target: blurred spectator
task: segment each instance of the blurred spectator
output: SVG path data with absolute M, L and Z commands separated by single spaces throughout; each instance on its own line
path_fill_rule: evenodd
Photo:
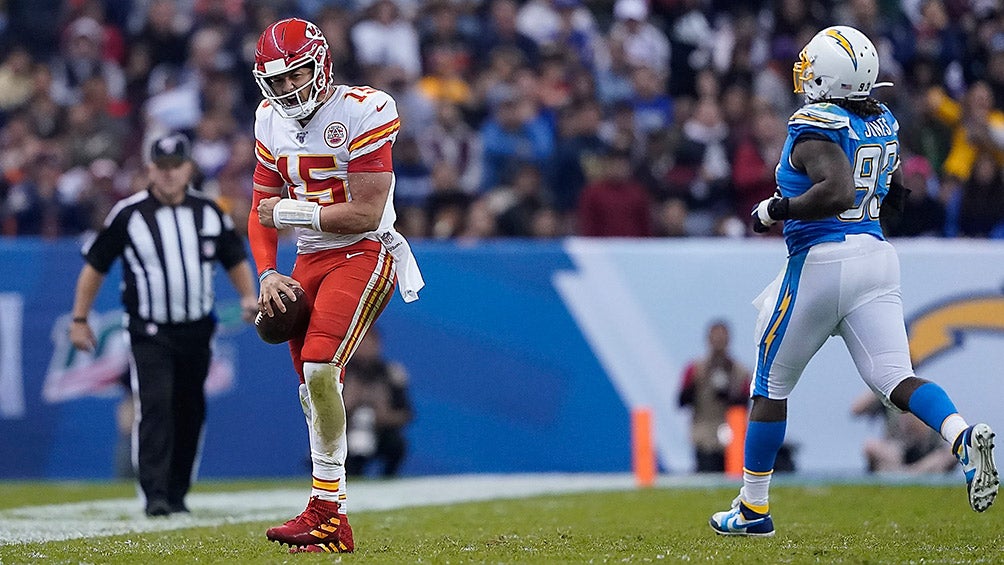
M 545 165 L 550 158 L 554 148 L 553 135 L 545 120 L 540 117 L 533 101 L 518 97 L 513 89 L 509 88 L 500 93 L 492 115 L 486 120 L 480 131 L 483 145 L 483 174 L 481 190 L 486 191 L 498 185 L 501 179 L 513 172 L 512 168 L 516 162 L 530 162 L 540 166 Z
M 355 25 L 351 31 L 351 37 L 358 61 L 361 66 L 393 66 L 401 68 L 409 80 L 413 80 L 420 76 L 422 70 L 419 49 L 418 35 L 413 25 L 401 16 L 400 10 L 392 0 L 378 0 L 369 8 L 367 17 Z
M 881 418 L 884 426 L 883 437 L 866 440 L 863 448 L 868 472 L 875 473 L 907 473 L 912 474 L 945 473 L 955 469 L 958 462 L 939 434 L 910 413 L 905 413 L 886 407 L 875 393 L 870 391 L 865 393 L 854 402 L 851 410 L 853 415 L 871 418 Z
M 321 29 L 328 43 L 329 53 L 332 59 L 333 71 L 332 80 L 337 84 L 357 84 L 362 75 L 351 34 L 351 23 L 354 17 L 349 11 L 335 6 L 326 6 L 318 12 L 315 22 Z M 255 36 L 270 23 L 279 19 L 277 14 L 270 14 L 263 20 L 264 24 L 259 26 L 252 32 Z
M 492 208 L 490 195 L 486 195 L 476 199 L 468 206 L 463 228 L 458 237 L 462 243 L 471 243 L 498 236 L 498 229 L 495 214 Z
M 384 477 L 392 477 L 396 475 L 407 453 L 407 443 L 403 428 L 413 419 L 413 411 L 408 390 L 408 375 L 402 364 L 385 360 L 380 333 L 372 326 L 358 346 L 346 370 L 351 376 L 346 382 L 343 392 L 346 412 L 348 456 L 346 460 L 346 474 L 351 475 L 365 475 L 372 464 L 380 464 L 378 475 Z
M 66 109 L 56 103 L 52 96 L 52 75 L 49 67 L 43 64 L 39 64 L 34 67 L 33 78 L 33 88 L 24 117 L 30 122 L 31 131 L 44 139 L 55 139 L 60 137 L 66 129 Z
M 539 73 L 534 73 L 528 68 L 522 75 L 528 78 L 527 82 L 531 85 L 528 89 L 537 97 L 544 112 L 550 114 L 552 119 L 556 119 L 557 112 L 571 103 L 572 99 L 572 91 L 570 79 L 572 69 L 569 61 L 559 52 L 546 55 L 541 59 Z
M 971 177 L 962 184 L 961 199 L 959 206 L 959 236 L 987 238 L 997 227 L 1004 226 L 1004 177 L 1002 177 L 1002 167 L 992 154 L 980 153 L 973 164 Z
M 584 236 L 623 237 L 646 237 L 652 235 L 650 198 L 644 186 L 632 178 L 630 154 L 622 150 L 612 150 L 603 157 L 602 173 L 600 177 L 586 185 L 581 194 L 578 206 L 578 234 Z
M 459 59 L 456 63 L 460 72 L 465 75 L 470 69 L 472 61 L 474 48 L 473 41 L 459 26 L 459 6 L 448 0 L 438 0 L 429 4 L 426 10 L 428 21 L 426 27 L 420 32 L 420 50 L 423 68 L 429 69 L 431 53 L 434 48 L 445 46 L 455 53 Z
M 798 50 L 825 22 L 851 24 L 873 35 L 885 76 L 897 84 L 876 94 L 899 115 L 901 156 L 921 156 L 934 168 L 908 198 L 905 220 L 889 234 L 992 237 L 1004 231 L 991 223 L 1001 198 L 987 182 L 970 178 L 984 153 L 1004 167 L 1004 94 L 1004 20 L 996 2 L 854 0 L 850 2 L 783 0 L 747 3 L 698 0 L 487 0 L 335 0 L 282 0 L 275 2 L 208 0 L 75 1 L 67 2 L 10 3 L 0 24 L 0 44 L 7 47 L 0 61 L 0 197 L 16 184 L 43 145 L 67 159 L 62 185 L 81 186 L 93 162 L 115 163 L 114 177 L 95 179 L 120 194 L 137 185 L 135 157 L 121 149 L 169 129 L 190 133 L 204 178 L 200 186 L 232 211 L 239 226 L 249 203 L 246 150 L 252 113 L 262 97 L 249 72 L 258 34 L 268 23 L 295 14 L 314 18 L 328 42 L 336 84 L 367 84 L 391 93 L 398 102 L 403 138 L 413 138 L 422 156 L 418 176 L 402 175 L 402 193 L 419 186 L 416 208 L 400 210 L 399 223 L 418 237 L 461 237 L 472 240 L 497 235 L 498 198 L 477 200 L 512 175 L 519 164 L 530 161 L 542 174 L 543 203 L 520 232 L 539 237 L 575 233 L 581 188 L 597 174 L 598 155 L 611 147 L 629 152 L 636 167 L 631 176 L 646 187 L 653 202 L 651 232 L 661 235 L 725 235 L 771 187 L 776 148 L 775 127 L 801 103 L 791 87 L 791 67 Z M 467 197 L 437 189 L 442 170 Z M 413 160 L 415 151 L 395 151 L 395 160 Z
M 714 223 L 719 215 L 731 212 L 734 207 L 730 179 L 731 165 L 728 159 L 725 143 L 728 131 L 723 119 L 720 108 L 715 100 L 706 98 L 698 102 L 693 117 L 684 123 L 681 144 L 678 150 L 678 166 L 686 167 L 689 174 L 680 176 L 679 180 L 686 183 L 686 197 L 690 214 L 691 227 L 687 230 L 694 235 L 711 235 Z
M 935 88 L 929 92 L 927 100 L 931 110 L 938 119 L 953 128 L 951 148 L 942 166 L 943 172 L 957 182 L 968 180 L 979 152 L 987 152 L 1000 164 L 1004 164 L 1004 113 L 995 108 L 992 92 L 984 82 L 977 82 L 970 87 L 961 104 L 947 96 L 943 89 Z
M 476 39 L 476 56 L 481 66 L 485 65 L 491 57 L 492 52 L 501 48 L 514 49 L 521 53 L 525 61 L 535 65 L 538 57 L 538 48 L 536 43 L 530 38 L 518 31 L 516 22 L 517 4 L 514 0 L 490 0 L 487 20 L 483 27 L 482 32 Z
M 673 101 L 665 90 L 665 74 L 655 69 L 643 66 L 639 66 L 634 69 L 632 73 L 633 96 L 630 101 L 633 111 L 635 128 L 638 135 L 644 138 L 649 132 L 669 128 L 673 121 Z
M 776 189 L 775 170 L 786 136 L 784 122 L 764 103 L 751 105 L 751 110 L 747 120 L 752 122 L 751 127 L 744 136 L 736 141 L 731 157 L 732 165 L 732 182 L 735 192 L 735 200 L 732 211 L 741 216 L 747 216 L 758 202 L 770 196 Z
M 415 81 L 409 79 L 404 69 L 396 66 L 370 68 L 368 84 L 376 88 L 383 90 L 392 95 L 397 103 L 399 114 L 405 118 L 401 120 L 401 135 L 416 137 L 428 128 L 434 123 L 436 115 L 436 105 L 420 91 Z
M 596 175 L 600 167 L 599 162 L 607 150 L 607 145 L 599 136 L 602 112 L 596 101 L 588 100 L 562 110 L 559 116 L 559 138 L 556 146 L 550 184 L 553 188 L 555 211 L 567 219 L 574 215 L 582 189 L 588 180 Z
M 535 41 L 539 47 L 563 46 L 568 47 L 580 53 L 589 53 L 596 26 L 592 13 L 578 0 L 528 0 L 519 8 L 516 18 L 516 27 L 520 33 Z
M 669 68 L 670 81 L 668 91 L 673 96 L 695 96 L 695 76 L 698 71 L 711 65 L 712 49 L 718 39 L 701 5 L 702 0 L 683 0 L 680 4 L 683 13 L 673 20 L 670 36 L 672 51 Z
M 432 176 L 432 193 L 427 200 L 426 207 L 428 214 L 429 235 L 435 239 L 452 239 L 458 237 L 465 227 L 465 221 L 470 200 L 470 195 L 461 189 L 457 182 L 457 176 L 455 170 L 447 164 L 440 164 L 433 169 Z
M 6 56 L 0 66 L 0 116 L 4 116 L 13 110 L 22 108 L 28 101 L 34 88 L 34 66 L 31 54 L 22 47 L 18 46 L 7 52 Z
M 6 123 L 0 132 L 0 170 L 3 176 L 4 185 L 9 186 L 21 181 L 29 171 L 31 164 L 44 147 L 42 140 L 32 131 L 31 123 L 27 116 L 15 114 Z
M 679 407 L 691 407 L 690 440 L 695 450 L 696 472 L 725 472 L 725 448 L 731 439 L 726 417 L 727 410 L 734 406 L 746 407 L 749 399 L 751 374 L 750 370 L 737 360 L 730 351 L 730 328 L 724 320 L 714 320 L 709 324 L 706 337 L 708 349 L 705 355 L 689 362 L 682 377 L 678 400 Z
M 233 219 L 236 232 L 246 237 L 247 224 L 252 198 L 252 180 L 257 161 L 254 148 L 254 137 L 249 133 L 237 132 L 230 140 L 229 158 L 215 179 L 216 188 L 211 188 L 212 180 L 204 182 L 205 191 L 210 194 L 216 194 L 216 200 L 221 209 Z
M 598 32 L 592 15 L 579 0 L 532 0 L 521 7 L 517 21 L 520 30 L 535 40 L 542 51 L 559 54 L 569 62 L 569 67 L 581 66 L 591 70 L 595 68 L 597 48 L 602 48 L 602 38 Z
M 5 235 L 32 235 L 54 238 L 63 235 L 76 235 L 90 228 L 90 212 L 85 202 L 72 201 L 59 192 L 59 180 L 63 172 L 61 157 L 54 153 L 39 153 L 33 160 L 25 178 L 11 187 L 3 206 L 3 223 Z
M 550 206 L 549 197 L 543 183 L 543 176 L 537 165 L 532 162 L 523 162 L 517 166 L 511 176 L 511 181 L 507 186 L 496 189 L 493 195 L 497 212 L 497 224 L 499 235 L 513 237 L 531 237 L 534 233 L 534 220 L 538 212 Z
M 899 55 L 909 61 L 915 58 L 923 58 L 936 62 L 939 81 L 946 81 L 949 91 L 957 91 L 962 77 L 960 63 L 963 57 L 964 45 L 963 33 L 957 22 L 953 21 L 949 15 L 943 0 L 925 0 L 919 3 L 919 17 L 913 20 L 913 25 L 910 33 L 905 35 L 906 45 L 901 47 Z
M 625 61 L 632 67 L 643 66 L 662 74 L 669 71 L 670 51 L 670 42 L 664 33 L 648 20 L 649 12 L 646 0 L 617 0 L 614 4 L 615 23 L 611 27 L 608 35 L 612 50 L 618 50 L 623 53 Z
M 103 111 L 100 104 L 81 103 L 70 108 L 68 112 L 65 145 L 70 166 L 82 166 L 100 158 L 107 158 L 118 161 L 121 157 L 126 135 L 125 124 L 112 118 L 107 112 Z M 95 79 L 94 85 L 99 89 L 103 88 L 101 81 Z
M 433 168 L 444 166 L 451 168 L 457 175 L 457 184 L 465 193 L 473 193 L 477 191 L 482 178 L 482 147 L 479 135 L 463 119 L 462 113 L 456 105 L 442 102 L 438 107 L 435 121 L 427 128 L 422 131 L 419 140 L 419 147 L 426 165 Z
M 140 31 L 130 38 L 130 49 L 137 49 L 145 53 L 148 68 L 153 68 L 165 64 L 175 67 L 183 67 L 188 57 L 188 31 L 185 23 L 178 13 L 176 0 L 152 0 L 149 4 L 146 15 L 146 19 Z
M 409 136 L 399 136 L 394 147 L 394 167 L 396 181 L 394 191 L 395 204 L 404 207 L 424 208 L 425 202 L 432 190 L 430 168 L 423 162 L 418 144 L 414 138 Z
M 668 198 L 656 206 L 655 215 L 655 230 L 654 235 L 662 237 L 683 237 L 687 236 L 688 211 L 686 204 L 682 199 L 676 198 Z
M 125 74 L 117 62 L 104 56 L 103 50 L 104 30 L 100 23 L 92 18 L 84 16 L 73 21 L 67 28 L 61 54 L 51 65 L 53 78 L 52 95 L 55 101 L 63 107 L 79 103 L 82 97 L 81 87 L 88 79 L 99 78 L 104 81 L 111 101 L 125 101 Z
M 441 43 L 429 47 L 427 58 L 426 72 L 418 82 L 418 89 L 433 103 L 446 102 L 464 106 L 470 105 L 473 97 L 473 92 L 463 73 L 466 66 L 467 53 L 448 43 Z
M 204 115 L 197 126 L 191 151 L 191 157 L 200 175 L 205 179 L 215 179 L 226 165 L 230 159 L 231 144 L 230 139 L 236 128 L 231 112 L 216 111 Z M 219 195 L 211 194 L 214 198 Z
M 905 186 L 910 190 L 904 206 L 904 211 L 898 225 L 888 230 L 883 225 L 883 230 L 890 236 L 905 236 L 909 237 L 922 236 L 943 236 L 945 231 L 946 213 L 945 205 L 938 199 L 939 189 L 937 178 L 931 166 L 925 158 L 917 155 L 904 159 L 902 164 Z
M 632 79 L 632 66 L 626 54 L 622 43 L 610 41 L 606 53 L 606 60 L 602 62 L 596 72 L 596 79 L 595 96 L 602 105 L 609 108 L 616 104 L 630 100 L 634 95 L 634 87 Z
M 201 118 L 201 111 L 199 93 L 199 83 L 180 69 L 162 65 L 152 70 L 149 79 L 149 90 L 143 111 L 143 125 L 154 132 L 173 131 L 192 131 Z

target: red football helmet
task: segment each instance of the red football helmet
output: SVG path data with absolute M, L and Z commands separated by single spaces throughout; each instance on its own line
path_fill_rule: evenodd
M 263 31 L 256 45 L 253 74 L 265 98 L 269 100 L 276 111 L 285 118 L 301 119 L 310 115 L 331 89 L 331 59 L 327 42 L 320 29 L 314 24 L 298 18 L 290 18 L 274 22 Z M 277 94 L 268 80 L 312 63 L 313 79 L 288 94 Z

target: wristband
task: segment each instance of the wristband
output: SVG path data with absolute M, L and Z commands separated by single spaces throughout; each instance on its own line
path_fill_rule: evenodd
M 778 198 L 772 199 L 768 206 L 767 212 L 772 219 L 780 221 L 788 219 L 790 214 L 789 211 L 789 198 L 787 197 Z
M 264 270 L 258 277 L 259 281 L 260 285 L 266 277 L 272 274 L 276 274 L 277 272 L 275 269 L 271 268 Z
M 273 209 L 273 223 L 277 229 L 292 227 L 306 227 L 318 231 L 322 231 L 320 225 L 320 216 L 321 206 L 314 202 L 300 201 L 290 198 L 284 198 L 277 203 Z
M 88 321 L 87 317 L 76 317 L 72 318 L 72 323 L 77 323 L 84 324 L 88 323 Z

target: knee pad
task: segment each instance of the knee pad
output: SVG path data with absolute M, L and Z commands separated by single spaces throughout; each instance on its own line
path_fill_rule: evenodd
M 341 392 L 343 387 L 341 380 L 342 369 L 334 364 L 328 363 L 304 362 L 303 367 L 306 388 L 309 401 L 311 425 L 314 431 L 325 444 L 334 444 L 344 435 L 346 426 L 346 416 Z

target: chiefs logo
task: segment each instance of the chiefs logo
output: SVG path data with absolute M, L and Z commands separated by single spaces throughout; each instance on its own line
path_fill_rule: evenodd
M 341 123 L 337 122 L 333 122 L 327 126 L 324 132 L 324 140 L 331 148 L 336 148 L 344 144 L 347 139 L 347 131 L 345 126 Z

